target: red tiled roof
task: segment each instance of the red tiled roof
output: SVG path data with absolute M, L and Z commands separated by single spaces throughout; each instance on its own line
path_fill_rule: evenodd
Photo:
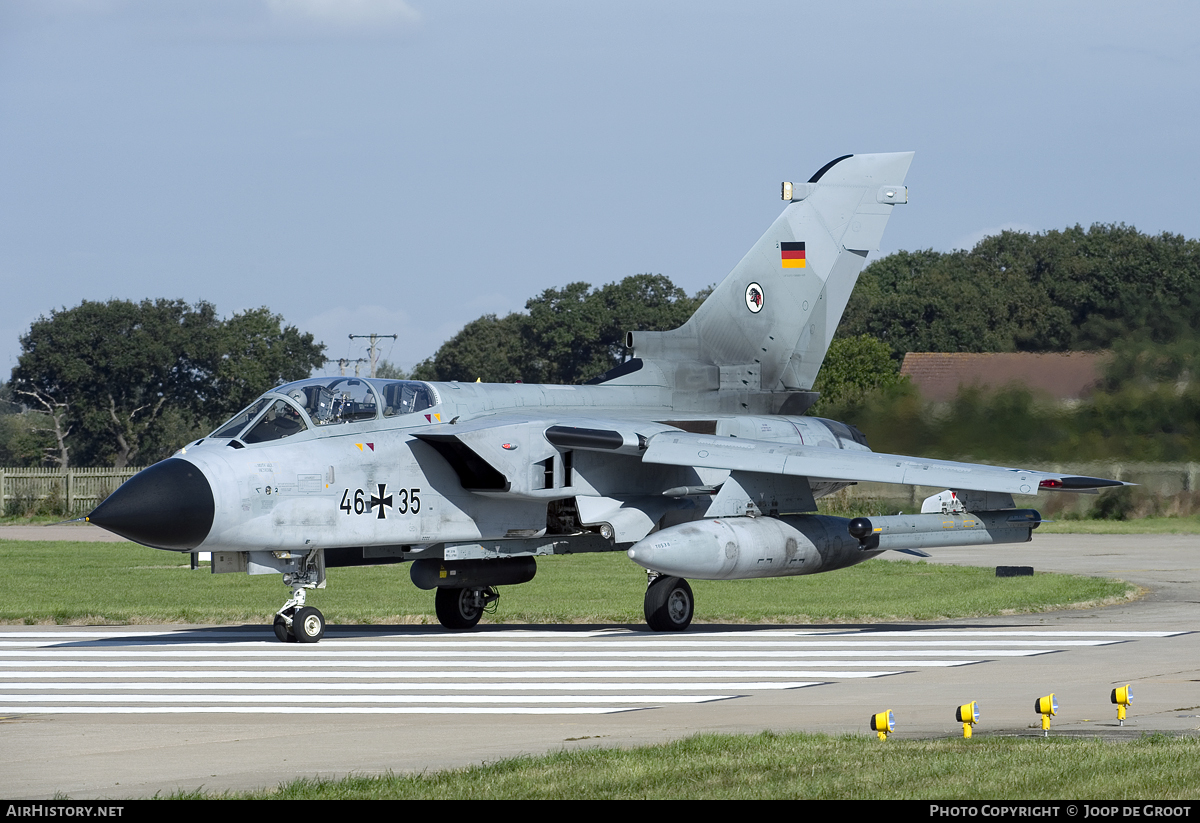
M 952 400 L 960 389 L 973 386 L 995 390 L 1014 383 L 1061 400 L 1085 398 L 1091 394 L 1101 377 L 1103 364 L 1109 355 L 1103 352 L 1037 353 L 937 353 L 911 352 L 906 354 L 900 373 L 908 376 L 926 399 L 939 402 Z

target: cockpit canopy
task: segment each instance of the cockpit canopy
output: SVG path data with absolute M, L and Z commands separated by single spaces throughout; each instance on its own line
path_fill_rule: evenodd
M 239 438 L 248 444 L 280 439 L 309 429 L 412 414 L 435 406 L 439 402 L 435 390 L 427 384 L 418 381 L 373 379 L 352 377 L 325 377 L 294 382 L 274 388 L 232 418 L 209 437 L 216 438 Z

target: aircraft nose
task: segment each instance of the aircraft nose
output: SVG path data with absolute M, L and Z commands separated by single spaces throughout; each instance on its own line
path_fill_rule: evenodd
M 187 460 L 171 458 L 146 468 L 127 481 L 87 516 L 88 521 L 128 539 L 154 548 L 184 551 L 193 549 L 202 543 L 211 529 L 215 513 L 215 506 L 212 488 L 200 468 Z

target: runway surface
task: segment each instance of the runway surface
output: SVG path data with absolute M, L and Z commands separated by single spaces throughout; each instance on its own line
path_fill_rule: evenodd
M 49 798 L 57 792 L 76 798 L 136 797 L 202 786 L 215 790 L 264 787 L 299 776 L 333 776 L 456 766 L 569 747 L 652 743 L 698 732 L 816 731 L 865 734 L 870 713 L 893 709 L 901 738 L 960 735 L 953 708 L 974 699 L 983 715 L 975 734 L 1041 734 L 1033 699 L 1054 691 L 1061 705 L 1051 733 L 1133 737 L 1148 731 L 1195 733 L 1200 726 L 1199 537 L 1052 536 L 1004 551 L 946 550 L 938 561 L 1008 563 L 1120 577 L 1148 588 L 1142 600 L 1110 608 L 923 624 L 770 627 L 695 625 L 683 635 L 652 634 L 641 627 L 498 626 L 452 635 L 436 627 L 331 627 L 317 646 L 277 643 L 269 627 L 0 627 L 0 797 Z M 1125 726 L 1118 726 L 1108 692 L 1125 682 L 1133 684 L 1134 702 Z
M 864 678 L 894 677 L 921 670 L 1001 663 L 1087 647 L 1174 636 L 1171 632 L 1120 631 L 1088 632 L 985 630 L 756 630 L 664 637 L 626 630 L 563 632 L 518 631 L 462 636 L 346 631 L 313 647 L 278 643 L 269 630 L 232 631 L 128 632 L 119 630 L 0 632 L 0 713 L 115 714 L 469 714 L 588 715 L 739 699 L 754 693 L 805 688 Z

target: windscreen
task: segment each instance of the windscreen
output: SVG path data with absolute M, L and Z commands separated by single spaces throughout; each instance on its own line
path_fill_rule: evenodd
M 259 414 L 270 401 L 266 398 L 260 398 L 229 420 L 219 429 L 208 437 L 215 438 L 233 438 L 255 417 Z
M 281 439 L 306 430 L 307 427 L 298 409 L 285 400 L 277 399 L 242 439 L 248 444 L 266 442 Z

